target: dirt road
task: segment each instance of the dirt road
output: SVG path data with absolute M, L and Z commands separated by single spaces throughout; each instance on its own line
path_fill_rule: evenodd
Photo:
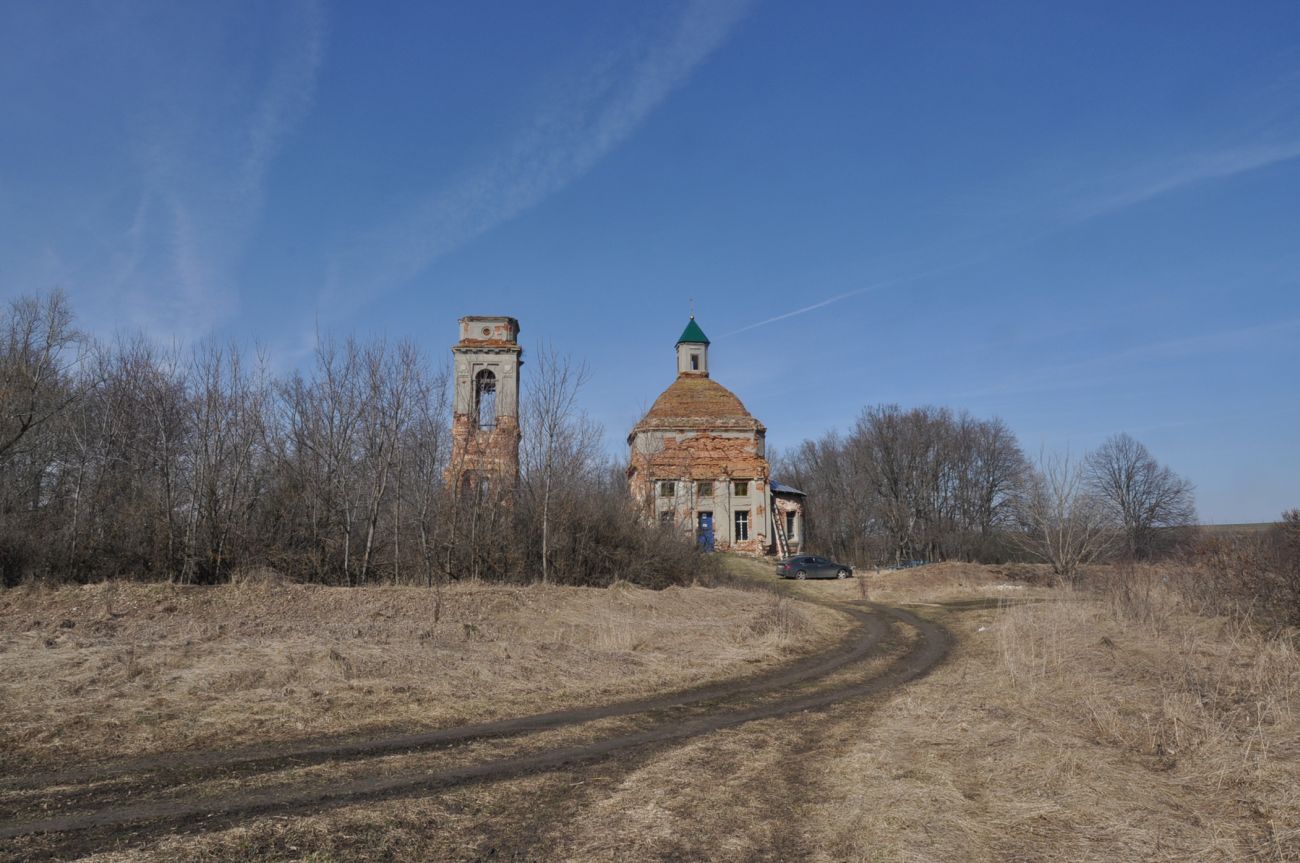
M 835 602 L 852 623 L 844 640 L 833 650 L 765 674 L 661 696 L 427 732 L 365 739 L 318 740 L 289 747 L 257 747 L 134 759 L 52 773 L 13 776 L 0 780 L 0 847 L 13 848 L 13 859 L 72 859 L 103 850 L 128 850 L 170 834 L 218 831 L 260 816 L 310 813 L 377 800 L 444 794 L 463 786 L 584 769 L 588 765 L 639 764 L 661 751 L 710 733 L 889 692 L 935 667 L 948 652 L 952 638 L 944 628 L 905 610 L 873 604 Z M 796 598 L 817 602 L 818 585 L 781 585 Z

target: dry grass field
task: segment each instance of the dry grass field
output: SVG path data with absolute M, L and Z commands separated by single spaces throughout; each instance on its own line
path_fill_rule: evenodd
M 112 583 L 84 587 L 15 589 L 0 593 L 0 772 L 73 766 L 87 760 L 200 748 L 228 748 L 271 741 L 454 725 L 672 689 L 747 673 L 826 646 L 839 636 L 845 623 L 834 611 L 790 603 L 764 591 L 694 587 L 655 592 L 625 585 L 604 589 L 460 584 L 441 591 L 393 587 L 345 589 L 281 584 L 205 587 Z
M 132 588 L 107 599 L 102 588 L 3 595 L 6 657 L 38 662 L 54 683 L 46 696 L 5 663 L 5 727 L 20 715 L 26 731 L 5 741 L 28 761 L 48 762 L 56 751 L 37 726 L 63 722 L 74 740 L 89 735 L 82 723 L 117 735 L 102 748 L 128 751 L 301 731 L 265 724 L 268 713 L 319 731 L 365 727 L 364 703 L 381 704 L 390 723 L 454 722 L 731 675 L 835 641 L 844 620 L 818 603 L 860 602 L 864 586 L 872 601 L 909 608 L 946 626 L 956 638 L 948 660 L 921 680 L 823 709 L 755 721 L 562 769 L 311 811 L 253 817 L 215 829 L 175 833 L 78 858 L 99 862 L 164 861 L 597 861 L 1300 861 L 1300 658 L 1291 639 L 1263 636 L 1232 620 L 1199 616 L 1167 588 L 1168 571 L 1151 568 L 1125 574 L 1136 590 L 1102 592 L 1054 587 L 1040 570 L 945 564 L 839 582 L 782 583 L 791 600 L 735 590 L 610 591 L 469 586 L 448 592 L 434 638 L 418 640 L 430 596 L 418 591 L 245 588 L 187 592 L 164 588 Z M 175 675 L 209 689 L 229 671 L 264 667 L 265 677 L 225 693 L 184 690 L 194 720 L 133 725 Z M 832 687 L 879 674 L 909 650 L 916 634 L 897 627 L 876 656 L 826 679 Z M 770 565 L 735 558 L 732 571 L 773 582 Z M 95 668 L 112 672 L 106 690 L 70 691 Z M 94 642 L 94 620 L 123 626 L 110 641 Z M 129 644 L 137 651 L 137 675 L 116 671 Z M 87 616 L 58 628 L 74 606 Z M 253 706 L 242 720 L 231 715 L 245 701 Z M 298 670 L 272 658 L 287 650 Z M 172 655 L 191 657 L 177 670 Z M 340 710 L 316 707 L 326 697 Z
M 1300 860 L 1300 658 L 1293 639 L 1258 635 L 1237 621 L 1199 616 L 1166 586 L 1175 573 L 1151 566 L 1124 573 L 1132 589 L 1100 593 L 1040 588 L 995 580 L 999 569 L 946 565 L 871 576 L 874 597 L 887 602 L 924 604 L 957 599 L 937 614 L 959 637 L 950 663 L 880 707 L 869 723 L 837 726 L 858 729 L 853 742 L 829 761 L 814 793 L 837 802 L 835 817 L 824 820 L 813 841 L 819 860 L 1074 860 Z M 979 595 L 1008 597 L 1000 609 L 959 602 Z

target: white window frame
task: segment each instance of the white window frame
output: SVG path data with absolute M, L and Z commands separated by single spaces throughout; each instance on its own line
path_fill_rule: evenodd
M 750 510 L 746 509 L 739 509 L 734 511 L 733 523 L 734 533 L 733 541 L 747 541 L 750 537 Z

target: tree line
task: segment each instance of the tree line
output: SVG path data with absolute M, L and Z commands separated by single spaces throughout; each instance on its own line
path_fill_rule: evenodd
M 1172 529 L 1195 524 L 1194 488 L 1189 482 L 1158 462 L 1145 446 L 1126 434 L 1117 434 L 1080 459 L 1046 453 L 1033 461 L 1025 455 L 1015 435 L 1001 419 L 981 419 L 941 407 L 925 406 L 905 410 L 895 404 L 865 408 L 846 435 L 833 432 L 805 443 L 777 458 L 778 473 L 809 494 L 805 539 L 809 547 L 868 566 L 915 559 L 993 562 L 1028 559 L 1049 562 L 1058 573 L 1069 574 L 1082 564 L 1108 556 L 1142 559 L 1153 557 L 1169 546 Z
M 636 517 L 618 465 L 600 453 L 600 430 L 577 409 L 584 370 L 544 348 L 531 364 L 520 412 L 524 436 L 518 485 L 485 495 L 455 493 L 442 482 L 451 455 L 449 373 L 408 342 L 323 340 L 305 369 L 277 375 L 264 355 L 209 341 L 187 350 L 165 349 L 140 336 L 101 344 L 78 331 L 66 297 L 57 293 L 14 300 L 0 314 L 0 577 L 6 585 L 24 580 L 83 581 L 122 576 L 210 584 L 260 570 L 323 584 L 413 583 L 434 585 L 465 577 L 600 585 L 621 578 L 657 586 L 693 579 L 702 565 L 688 543 Z
M 621 464 L 602 454 L 601 431 L 579 409 L 586 368 L 542 347 L 531 362 L 521 397 L 521 470 L 518 485 L 466 495 L 442 482 L 451 456 L 449 372 L 408 342 L 323 340 L 303 370 L 275 374 L 264 355 L 209 341 L 187 350 L 165 349 L 140 336 L 100 344 L 77 331 L 66 297 L 57 293 L 17 299 L 0 312 L 0 579 L 88 580 L 119 576 L 209 584 L 262 568 L 299 580 L 348 585 L 381 582 L 436 584 L 463 577 L 598 584 L 621 578 L 659 586 L 699 577 L 702 563 L 688 541 L 645 520 L 632 505 Z M 846 434 L 829 433 L 775 459 L 778 475 L 809 493 L 804 547 L 865 565 L 905 560 L 1045 560 L 1062 574 L 1105 556 L 1147 559 L 1167 548 L 1174 529 L 1195 522 L 1194 488 L 1124 433 L 1080 458 L 1046 455 L 1030 461 L 1006 423 L 944 408 L 883 405 L 865 409 Z

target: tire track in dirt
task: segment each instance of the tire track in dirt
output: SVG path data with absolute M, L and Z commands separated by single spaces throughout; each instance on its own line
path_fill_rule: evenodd
M 481 740 L 519 736 L 604 719 L 616 718 L 783 688 L 828 675 L 873 653 L 888 629 L 880 617 L 838 604 L 812 601 L 851 616 L 855 625 L 835 648 L 761 674 L 686 689 L 674 693 L 412 733 L 369 735 L 362 738 L 334 737 L 230 749 L 148 755 L 79 768 L 0 777 L 0 791 L 18 791 L 103 782 L 148 774 L 162 774 L 172 779 L 191 781 L 210 775 L 230 776 L 242 772 L 267 772 L 284 768 L 436 749 Z
M 114 805 L 40 819 L 0 824 L 0 840 L 33 834 L 78 833 L 129 830 L 136 837 L 183 825 L 191 829 L 214 829 L 257 815 L 295 810 L 324 808 L 455 787 L 463 784 L 582 766 L 621 752 L 631 752 L 751 722 L 826 707 L 842 700 L 879 695 L 927 673 L 945 658 L 953 640 L 945 628 L 905 610 L 870 604 L 871 614 L 835 602 L 834 606 L 852 613 L 861 623 L 860 636 L 850 650 L 816 658 L 762 678 L 705 687 L 690 694 L 689 701 L 731 697 L 811 679 L 819 668 L 824 674 L 871 655 L 886 630 L 885 619 L 916 629 L 919 639 L 914 647 L 881 672 L 865 681 L 755 706 L 719 711 L 683 721 L 659 721 L 647 728 L 547 750 L 439 770 L 364 777 L 305 788 L 243 791 L 205 800 L 143 801 L 137 804 Z M 409 750 L 411 736 L 426 746 L 480 738 L 486 726 L 498 735 L 535 730 L 539 721 L 551 722 L 550 728 L 587 721 L 573 717 L 602 718 L 680 705 L 686 694 L 575 710 L 385 740 L 364 742 L 351 747 L 335 747 L 346 758 Z M 50 856 L 93 850 L 112 838 L 69 835 L 44 852 Z M 423 739 L 433 735 L 438 744 Z

